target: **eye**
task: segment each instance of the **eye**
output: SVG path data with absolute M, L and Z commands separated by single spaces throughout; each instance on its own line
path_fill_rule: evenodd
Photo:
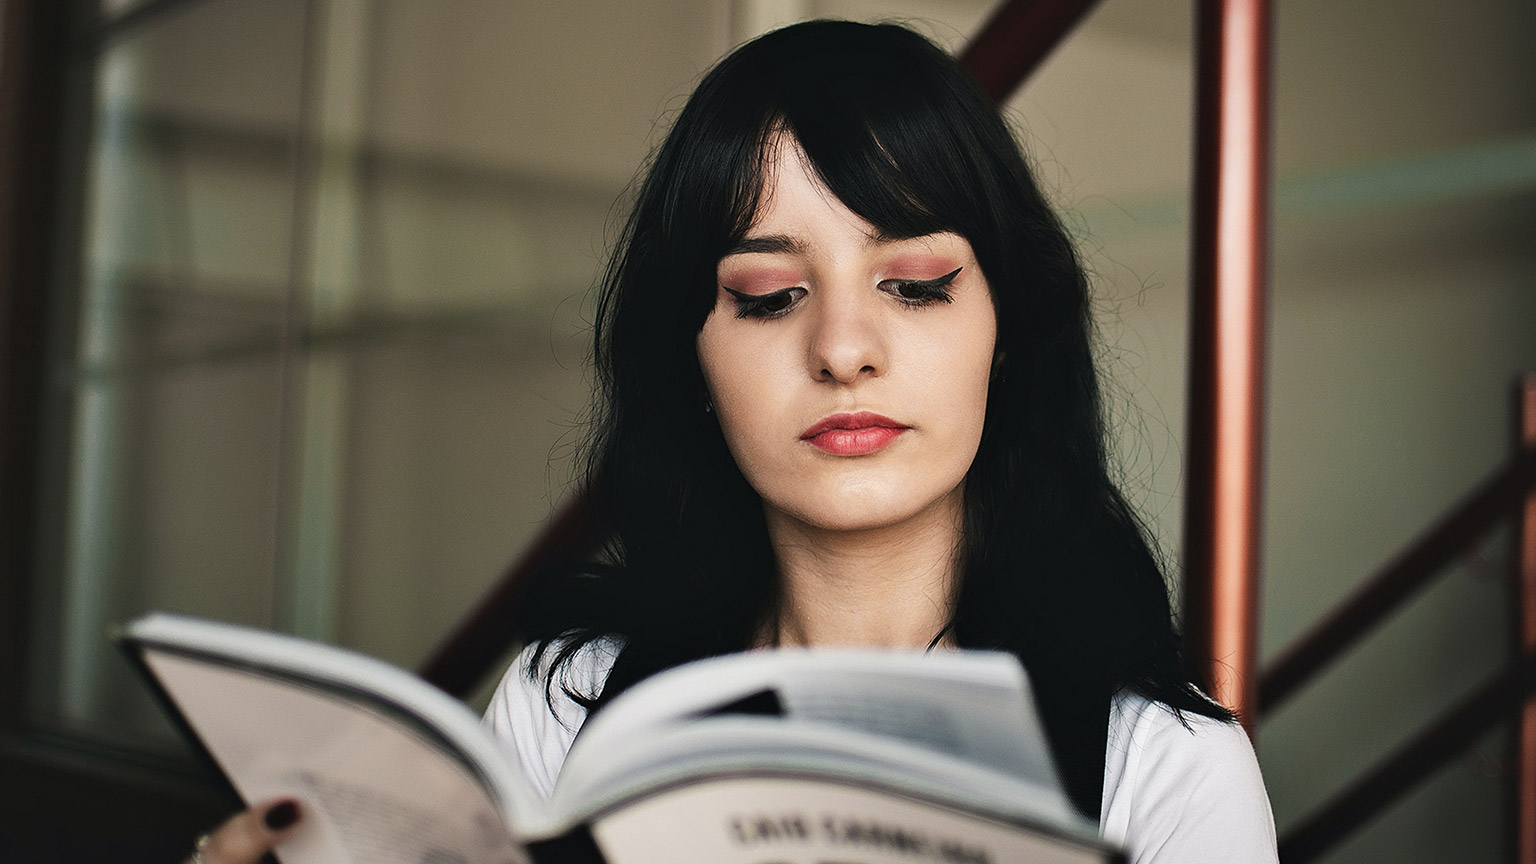
M 734 290 L 728 287 L 721 286 L 735 301 L 737 318 L 773 319 L 786 313 L 807 293 L 805 288 L 797 286 L 782 289 L 764 294 L 751 294 Z
M 953 302 L 953 297 L 948 287 L 963 269 L 963 267 L 931 280 L 886 280 L 879 283 L 879 288 L 891 294 L 906 305 L 916 307 L 929 305 L 936 302 L 949 303 Z

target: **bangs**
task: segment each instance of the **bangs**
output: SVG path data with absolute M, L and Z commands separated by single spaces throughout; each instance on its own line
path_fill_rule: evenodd
M 893 27 L 904 39 L 871 38 L 870 28 L 829 28 L 815 37 L 776 47 L 772 33 L 761 40 L 753 90 L 760 94 L 758 148 L 751 164 L 743 165 L 736 188 L 749 193 L 738 198 L 728 230 L 736 241 L 750 228 L 761 202 L 761 192 L 781 135 L 794 137 L 815 174 L 841 202 L 887 237 L 907 238 L 951 230 L 972 239 L 989 233 L 988 202 L 977 199 L 976 190 L 988 190 L 983 143 L 974 139 L 975 118 L 967 115 L 978 94 L 956 86 L 969 83 L 951 74 L 935 74 L 934 66 L 952 66 L 954 61 L 919 35 Z
M 797 150 L 811 174 L 837 199 L 886 238 L 903 239 L 947 231 L 958 231 L 962 221 L 943 214 L 951 211 L 935 199 L 922 180 L 901 167 L 901 163 L 869 126 L 838 131 L 851 133 L 858 146 L 829 142 L 831 135 L 812 133 L 809 143 L 800 126 L 786 117 L 775 117 L 761 145 L 757 159 L 743 169 L 742 185 L 754 190 L 733 211 L 728 230 L 731 245 L 740 240 L 757 221 L 767 186 L 772 182 L 778 162 Z
M 704 78 L 662 147 L 648 183 L 654 183 L 655 235 L 635 236 L 634 246 L 656 250 L 661 283 L 684 287 L 673 295 L 681 305 L 682 325 L 696 334 L 716 302 L 715 267 L 753 228 L 783 135 L 793 136 L 814 176 L 841 202 L 886 238 L 903 239 L 950 231 L 969 241 L 987 278 L 1013 284 L 1021 257 L 1019 216 L 1041 212 L 1017 146 L 993 104 L 946 52 L 916 33 L 897 26 L 824 21 L 774 31 L 736 50 Z

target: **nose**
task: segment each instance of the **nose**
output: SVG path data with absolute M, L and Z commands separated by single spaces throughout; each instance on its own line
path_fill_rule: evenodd
M 815 320 L 809 342 L 808 369 L 816 380 L 830 383 L 851 384 L 865 377 L 879 377 L 886 371 L 887 351 L 886 336 L 880 322 L 880 311 L 870 297 L 860 296 L 874 292 L 855 290 L 823 290 L 815 309 Z

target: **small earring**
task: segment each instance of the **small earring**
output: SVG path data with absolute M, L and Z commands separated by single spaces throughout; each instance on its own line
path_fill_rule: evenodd
M 712 401 L 707 396 L 704 402 L 704 413 L 713 413 L 714 409 Z

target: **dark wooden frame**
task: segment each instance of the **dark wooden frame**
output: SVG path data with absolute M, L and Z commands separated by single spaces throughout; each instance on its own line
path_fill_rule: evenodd
M 189 839 L 229 811 L 230 803 L 206 777 L 183 765 L 155 763 L 33 723 L 27 696 L 35 683 L 29 656 L 43 594 L 37 575 L 47 546 L 38 533 L 44 502 L 41 466 L 52 450 L 44 431 L 68 425 L 47 422 L 56 407 L 48 369 L 72 323 L 52 318 L 76 289 L 85 160 L 96 56 L 109 39 L 188 0 L 152 0 L 107 26 L 95 20 L 95 4 L 82 0 L 0 0 L 0 778 L 0 861 L 171 862 L 185 857 Z
M 63 92 L 63 64 L 56 59 L 63 56 L 67 38 L 65 6 L 40 0 L 5 0 L 0 21 L 0 659 L 0 725 L 15 729 L 23 710 L 24 667 L 31 603 L 30 579 L 34 557 L 33 502 L 37 493 L 36 461 L 40 446 L 39 418 L 42 407 L 49 255 L 54 205 L 52 181 L 58 170 L 59 95 Z

